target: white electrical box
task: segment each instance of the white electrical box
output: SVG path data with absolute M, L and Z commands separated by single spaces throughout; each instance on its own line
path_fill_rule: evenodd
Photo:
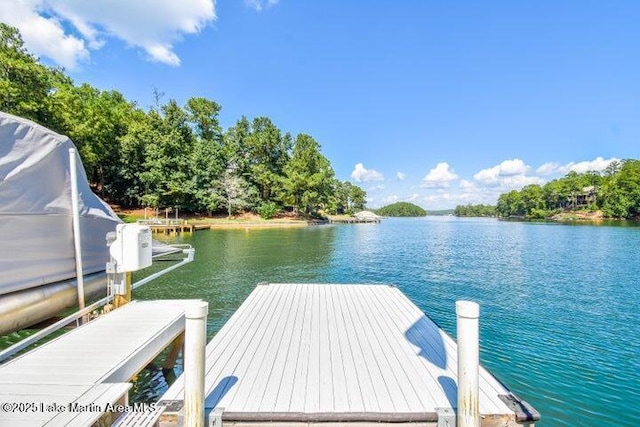
M 148 226 L 136 224 L 118 224 L 116 230 L 116 240 L 110 245 L 110 253 L 116 262 L 116 272 L 119 273 L 136 271 L 152 265 L 152 240 L 151 231 Z

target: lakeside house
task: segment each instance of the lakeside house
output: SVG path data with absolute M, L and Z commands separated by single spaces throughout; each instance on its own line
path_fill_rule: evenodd
M 583 187 L 582 191 L 574 196 L 573 205 L 574 208 L 585 207 L 596 203 L 596 194 L 597 190 L 595 186 Z

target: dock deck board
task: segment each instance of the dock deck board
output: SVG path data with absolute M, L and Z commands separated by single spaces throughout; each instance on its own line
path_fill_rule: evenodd
M 207 346 L 205 368 L 205 406 L 208 411 L 224 407 L 222 418 L 225 423 L 273 421 L 284 422 L 437 422 L 437 409 L 456 407 L 457 355 L 455 342 L 395 287 L 384 285 L 345 285 L 270 284 L 258 286 Z M 480 373 L 480 411 L 485 417 L 484 425 L 515 425 L 516 415 L 499 396 L 513 396 L 508 389 L 481 366 Z M 184 383 L 181 376 L 159 400 L 167 404 L 182 400 Z

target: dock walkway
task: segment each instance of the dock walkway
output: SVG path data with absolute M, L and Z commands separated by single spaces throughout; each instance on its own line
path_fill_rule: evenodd
M 451 417 L 457 404 L 457 351 L 455 342 L 395 287 L 383 285 L 338 285 L 271 284 L 258 286 L 207 346 L 205 366 L 205 411 L 213 425 L 257 425 L 262 422 L 296 425 L 313 425 L 317 423 L 369 423 L 379 426 L 389 423 L 430 426 L 454 424 Z M 483 417 L 482 426 L 505 426 L 526 425 L 540 417 L 535 411 L 516 397 L 487 371 L 480 368 L 480 412 Z M 180 376 L 158 403 L 167 408 L 159 425 L 176 425 L 181 411 L 184 382 Z
M 84 325 L 0 366 L 0 401 L 5 405 L 0 412 L 0 426 L 14 427 L 61 426 L 84 426 L 91 425 L 102 417 L 115 403 L 127 407 L 127 392 L 132 385 L 128 381 L 148 364 L 184 330 L 185 324 L 184 315 L 186 307 L 197 300 L 134 301 L 125 306 Z M 156 412 L 150 404 L 143 412 Z M 118 415 L 117 411 L 112 414 L 114 419 Z

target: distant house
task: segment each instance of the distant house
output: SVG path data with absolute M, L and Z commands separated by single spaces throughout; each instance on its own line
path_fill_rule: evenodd
M 581 192 L 578 193 L 571 196 L 569 200 L 569 207 L 575 208 L 586 207 L 596 202 L 596 194 L 597 190 L 595 186 L 589 186 L 583 188 Z

